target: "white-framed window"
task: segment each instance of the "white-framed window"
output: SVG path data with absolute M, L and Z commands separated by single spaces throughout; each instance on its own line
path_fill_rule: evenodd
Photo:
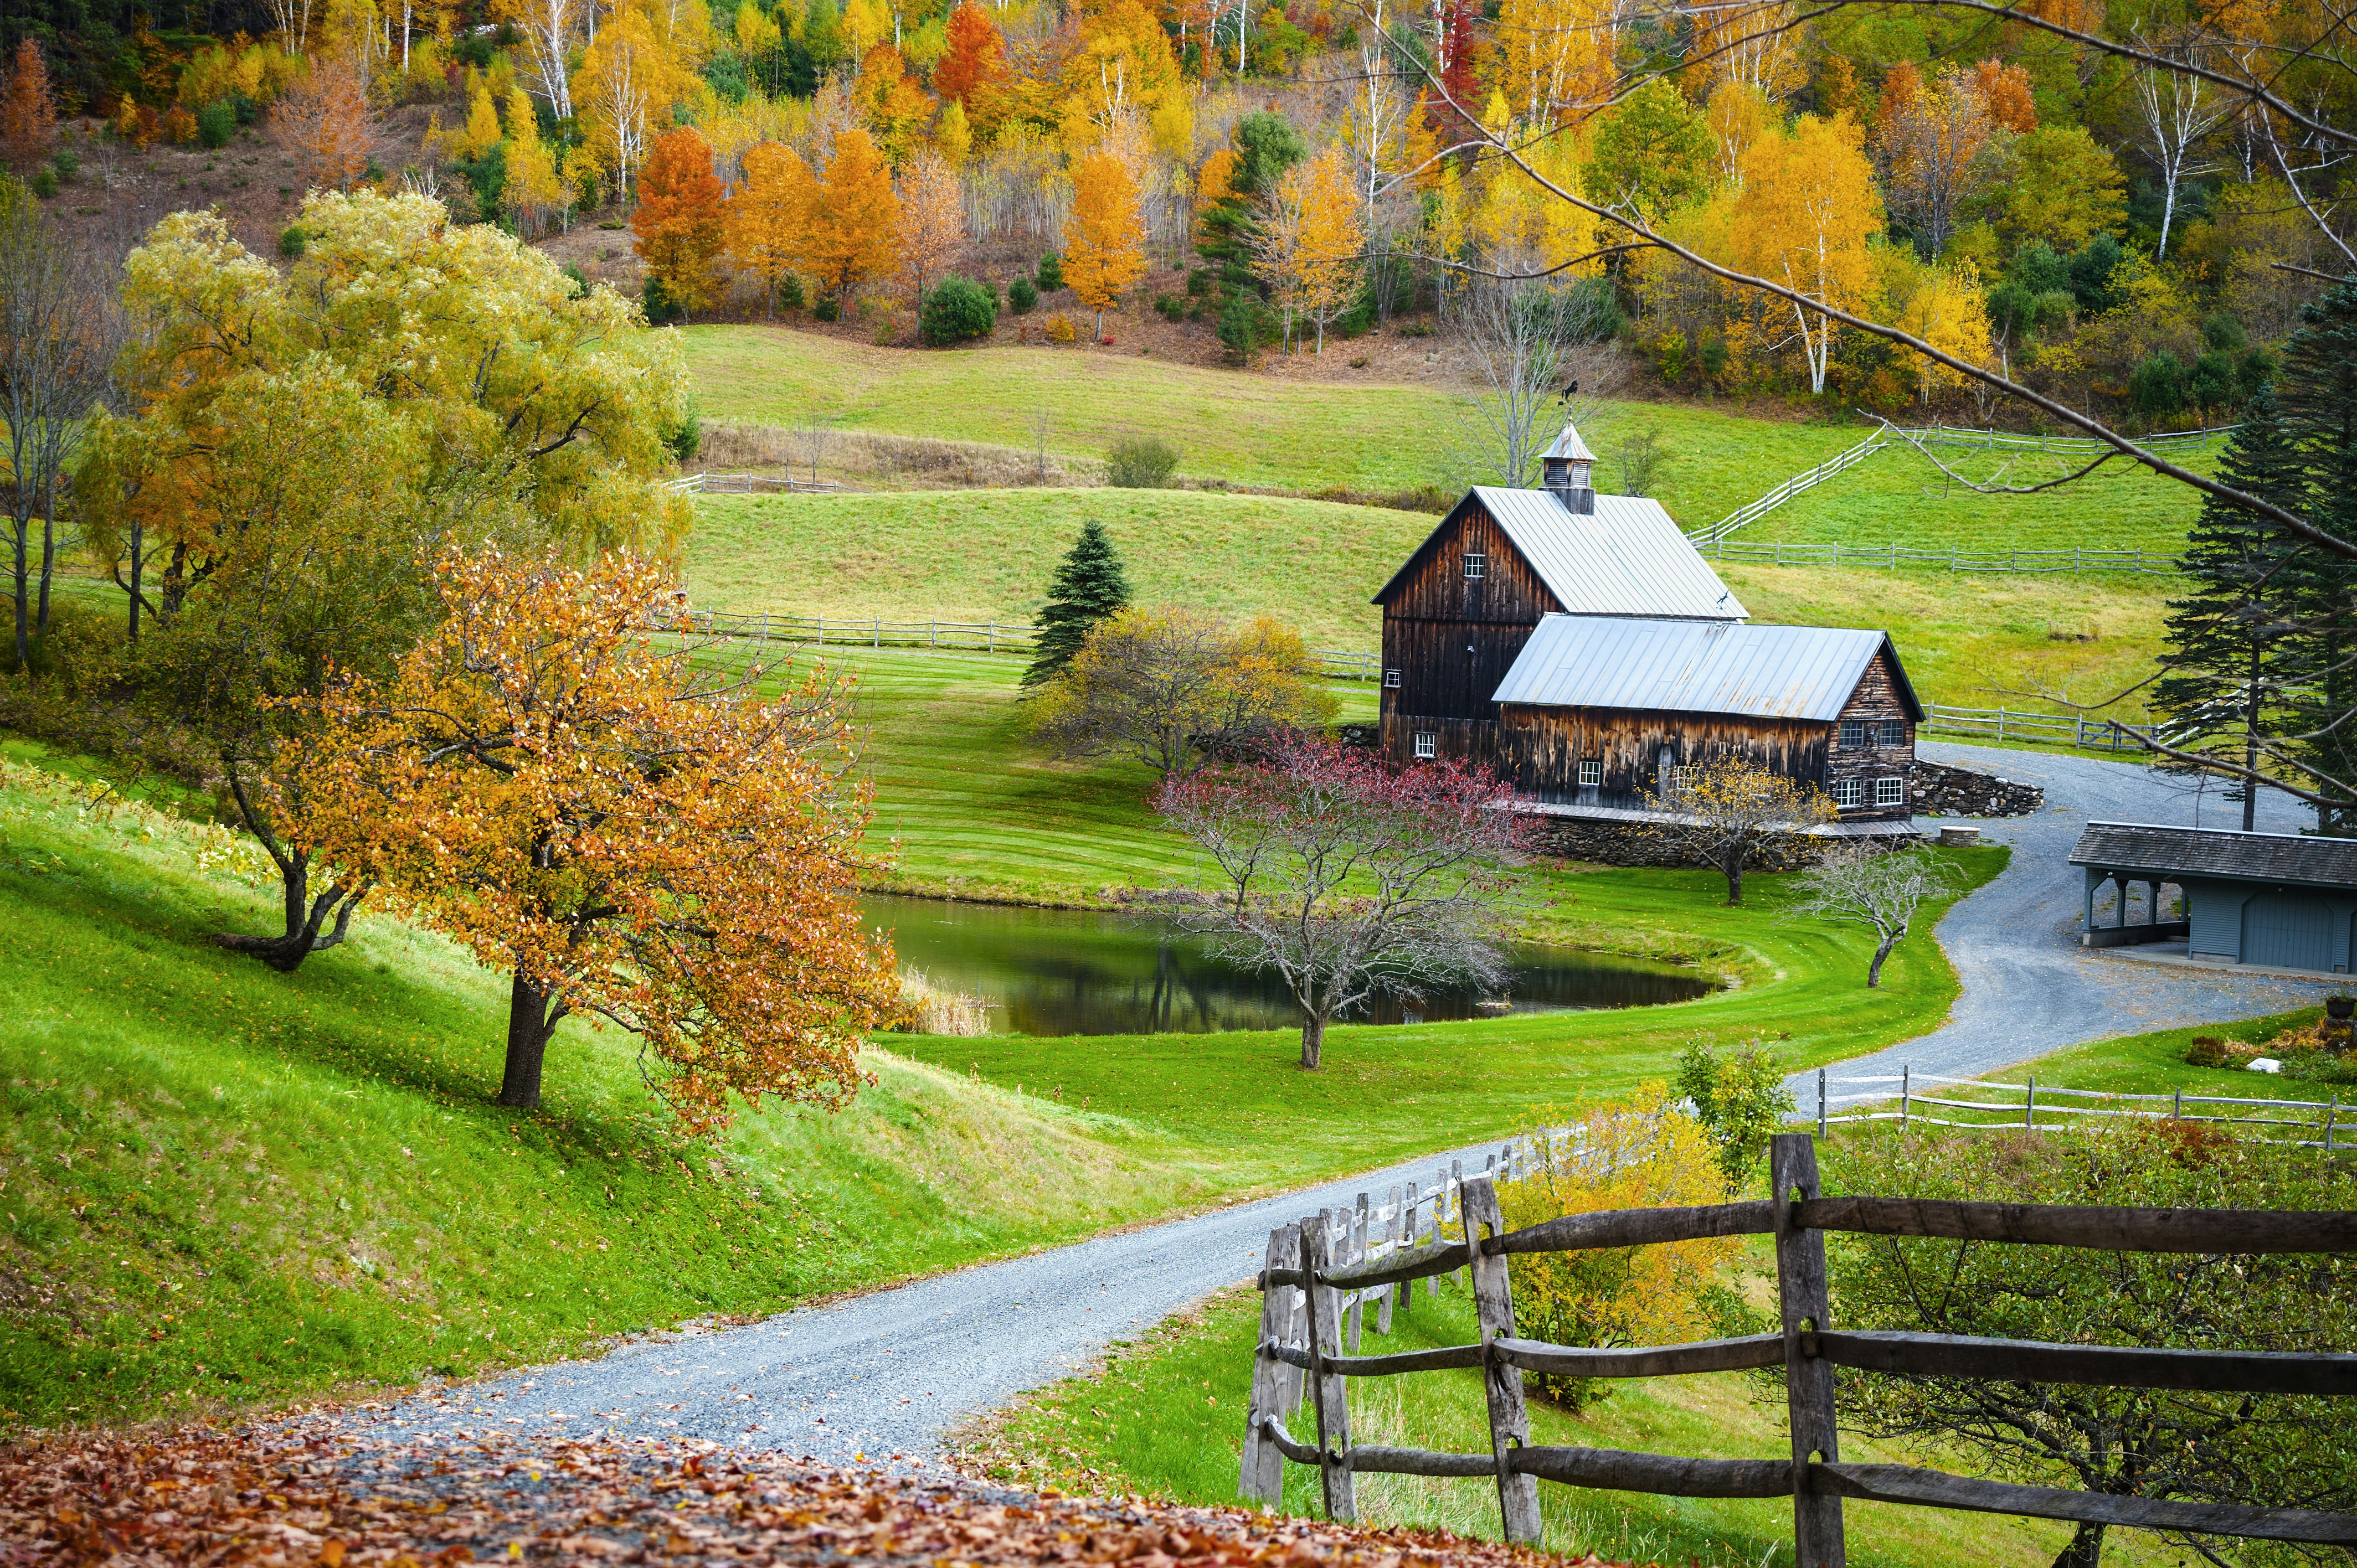
M 1673 796 L 1684 796 L 1695 789 L 1701 781 L 1702 768 L 1697 766 L 1678 766 L 1670 769 L 1670 786 Z
M 1885 720 L 1881 725 L 1881 744 L 1886 746 L 1905 746 L 1908 743 L 1907 726 L 1904 720 Z
M 1464 554 L 1462 560 L 1464 579 L 1470 581 L 1484 580 L 1486 574 L 1486 553 L 1469 552 Z
M 1437 732 L 1418 731 L 1414 733 L 1414 756 L 1419 759 L 1434 759 L 1437 756 Z
M 1389 668 L 1384 671 L 1383 683 L 1384 688 L 1396 690 L 1400 688 L 1402 671 L 1396 668 Z
M 1904 805 L 1906 798 L 1906 782 L 1903 777 L 1878 778 L 1875 782 L 1875 804 L 1879 807 Z
M 1597 758 L 1581 759 L 1577 765 L 1577 783 L 1582 788 L 1600 788 L 1602 771 L 1601 760 Z
M 1864 721 L 1854 719 L 1841 720 L 1839 744 L 1845 747 L 1858 747 L 1866 744 L 1866 725 Z
M 1832 797 L 1836 807 L 1843 809 L 1855 809 L 1862 803 L 1861 781 L 1854 778 L 1834 779 L 1832 786 Z

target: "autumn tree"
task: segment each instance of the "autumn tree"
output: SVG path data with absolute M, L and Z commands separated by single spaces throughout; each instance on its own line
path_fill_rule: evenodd
M 1866 986 L 1876 989 L 1889 955 L 1907 935 L 1921 906 L 1953 891 L 1953 882 L 1946 867 L 1920 850 L 1899 851 L 1869 844 L 1851 843 L 1832 846 L 1816 865 L 1796 879 L 1796 912 L 1835 923 L 1862 927 L 1872 933 L 1876 945 L 1867 969 Z
M 319 61 L 271 108 L 271 126 L 274 136 L 294 160 L 298 185 L 307 189 L 343 190 L 356 183 L 365 170 L 369 156 L 366 94 L 356 76 L 342 63 Z
M 763 281 L 765 309 L 773 313 L 780 286 L 796 269 L 814 196 L 814 181 L 800 156 L 780 142 L 764 141 L 748 149 L 742 158 L 743 177 L 726 207 L 727 254 L 737 264 Z
M 1498 16 L 1491 66 L 1494 81 L 1513 113 L 1528 124 L 1544 125 L 1609 101 L 1618 34 L 1616 8 L 1598 0 L 1504 0 Z
M 573 59 L 592 16 L 595 0 L 505 0 L 494 8 L 522 38 L 522 64 L 532 91 L 548 102 L 554 116 L 561 121 L 576 114 L 571 77 Z
M 1738 82 L 1757 91 L 1770 101 L 1781 102 L 1802 83 L 1807 74 L 1800 46 L 1801 29 L 1794 26 L 1796 8 L 1791 0 L 1738 0 L 1735 3 L 1713 7 L 1695 17 L 1690 55 L 1710 80 Z
M 1944 249 L 1966 207 L 1996 176 L 2000 165 L 1992 156 L 1996 127 L 1971 71 L 1952 66 L 1885 114 L 1877 132 L 1887 166 L 1893 209 L 1920 237 L 1935 258 Z
M 1173 891 L 1141 900 L 1232 963 L 1278 975 L 1303 1013 L 1300 1066 L 1316 1070 L 1330 1020 L 1379 993 L 1413 999 L 1438 983 L 1501 978 L 1494 910 L 1507 882 L 1503 861 L 1519 846 L 1524 820 L 1507 809 L 1512 792 L 1492 777 L 1452 759 L 1389 773 L 1378 759 L 1321 738 L 1289 737 L 1265 765 L 1167 777 L 1155 800 L 1163 820 L 1208 853 L 1217 868 L 1217 891 Z
M 932 89 L 945 102 L 956 102 L 970 116 L 985 108 L 980 100 L 1006 79 L 1009 73 L 1004 37 L 986 8 L 974 0 L 962 0 L 948 18 L 945 29 L 946 48 L 932 75 Z
M 711 148 L 695 127 L 683 126 L 656 138 L 639 180 L 639 201 L 631 220 L 636 249 L 651 278 L 684 309 L 707 303 L 718 286 L 713 265 L 725 243 L 723 190 L 714 169 Z
M 898 1014 L 899 982 L 889 944 L 867 925 L 857 897 L 868 797 L 845 783 L 851 749 L 830 690 L 815 677 L 775 701 L 759 695 L 760 670 L 741 673 L 655 633 L 651 607 L 671 599 L 670 571 L 633 554 L 606 556 L 587 571 L 490 550 L 445 556 L 436 572 L 444 619 L 386 679 L 344 682 L 316 703 L 325 722 L 303 749 L 315 788 L 300 816 L 305 830 L 336 864 L 382 887 L 385 898 L 512 976 L 500 1105 L 536 1109 L 554 1029 L 568 1015 L 593 1015 L 640 1037 L 640 1069 L 686 1132 L 709 1135 L 763 1098 L 836 1107 L 861 1084 L 856 1051 Z
M 1669 769 L 1657 793 L 1648 792 L 1646 804 L 1661 817 L 1653 830 L 1666 848 L 1683 860 L 1718 871 L 1727 879 L 1728 906 L 1740 905 L 1743 875 L 1778 843 L 1837 819 L 1833 802 L 1813 786 L 1772 770 L 1731 751 L 1703 763 Z
M 933 103 L 908 74 L 903 55 L 887 40 L 867 50 L 853 86 L 853 99 L 862 121 L 895 165 L 906 156 L 919 130 L 931 115 Z
M 1203 611 L 1177 607 L 1119 609 L 1092 626 L 1079 650 L 1047 687 L 1034 719 L 1039 735 L 1067 756 L 1122 755 L 1133 757 L 1164 776 L 1183 776 L 1200 768 L 1207 756 L 1260 744 L 1282 731 L 1327 724 L 1334 714 L 1334 700 L 1319 683 L 1318 668 L 1297 631 L 1265 616 L 1239 628 Z
M 894 228 L 894 243 L 899 253 L 900 279 L 913 300 L 921 304 L 930 285 L 954 266 L 967 247 L 963 190 L 956 170 L 941 153 L 928 149 L 912 155 L 899 188 L 899 214 Z
M 611 11 L 582 58 L 570 87 L 587 144 L 619 191 L 627 190 L 638 177 L 657 109 L 668 102 L 678 67 L 658 42 L 653 26 L 638 5 L 625 3 Z
M 56 101 L 42 52 L 29 33 L 18 43 L 4 90 L 0 90 L 0 154 L 17 167 L 27 167 L 47 157 L 55 134 L 57 117 Z
M 1095 312 L 1096 337 L 1103 338 L 1104 312 L 1116 307 L 1119 293 L 1143 273 L 1146 263 L 1140 241 L 1144 227 L 1136 186 L 1120 158 L 1101 152 L 1085 156 L 1074 171 L 1072 207 L 1064 229 L 1063 276 L 1083 303 Z
M 1825 310 L 1850 310 L 1872 288 L 1875 279 L 1871 245 L 1882 229 L 1880 199 L 1857 128 L 1844 117 L 1827 121 L 1803 114 L 1788 136 L 1771 131 L 1756 143 L 1746 161 L 1743 187 L 1734 204 L 1735 264 L 1782 284 L 1798 296 L 1788 304 L 1808 363 L 1811 392 L 1824 392 L 1839 324 Z
M 2029 72 L 2025 67 L 1991 59 L 1981 60 L 1974 70 L 1974 89 L 1995 125 L 2018 135 L 2027 135 L 2040 128 Z
M 602 285 L 579 295 L 554 259 L 489 225 L 457 225 L 429 198 L 314 194 L 296 214 L 309 244 L 285 272 L 237 243 L 219 212 L 178 212 L 163 219 L 124 264 L 123 304 L 134 329 L 124 372 L 137 413 L 91 422 L 92 455 L 77 468 L 74 489 L 89 548 L 124 586 L 133 612 L 188 650 L 181 666 L 211 683 L 182 690 L 180 721 L 197 729 L 245 823 L 265 848 L 292 843 L 274 800 L 300 797 L 279 760 L 277 729 L 252 723 L 265 700 L 312 691 L 330 660 L 365 671 L 374 628 L 401 623 L 402 581 L 415 585 L 443 541 L 499 538 L 580 555 L 627 543 L 669 549 L 691 516 L 684 501 L 655 488 L 689 403 L 685 373 L 670 336 L 644 331 L 633 305 Z M 279 863 L 289 910 L 284 944 L 263 956 L 299 962 L 319 932 L 314 859 L 296 843 Z
M 866 132 L 853 127 L 836 135 L 833 153 L 816 184 L 801 247 L 800 265 L 815 279 L 820 289 L 841 305 L 859 285 L 891 272 L 897 261 L 892 242 L 900 210 L 886 159 Z
M 1320 355 L 1325 327 L 1349 302 L 1361 242 L 1356 194 L 1340 147 L 1329 147 L 1311 161 L 1285 170 L 1267 197 L 1254 242 L 1254 270 L 1265 278 L 1285 307 L 1288 322 L 1297 312 L 1316 324 Z
M 529 238 L 546 222 L 548 213 L 567 206 L 565 189 L 552 148 L 540 137 L 536 113 L 530 95 L 520 86 L 511 89 L 505 173 L 500 193 L 500 204 L 514 217 L 520 235 Z

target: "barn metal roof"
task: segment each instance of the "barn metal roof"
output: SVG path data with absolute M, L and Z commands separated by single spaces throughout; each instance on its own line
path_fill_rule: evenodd
M 2089 822 L 2070 856 L 2071 864 L 2114 871 L 2145 872 L 2169 876 L 2201 875 L 2234 880 L 2331 887 L 2357 887 L 2357 840 L 2116 822 Z
M 1586 446 L 1572 423 L 1567 423 L 1552 445 L 1542 455 L 1543 458 L 1591 462 L 1595 460 L 1592 454 Z
M 1839 716 L 1876 654 L 1890 645 L 1887 634 L 1874 630 L 1552 614 L 1544 618 L 1492 697 L 1499 703 L 1631 709 L 1828 722 Z M 1897 693 L 1909 716 L 1920 722 L 1924 714 L 1892 650 Z
M 1592 514 L 1573 513 L 1553 491 L 1476 486 L 1434 532 L 1448 528 L 1469 501 L 1479 500 L 1567 614 L 1587 616 L 1638 616 L 1725 621 L 1745 619 L 1749 615 L 1654 499 L 1597 494 Z M 1378 605 L 1388 599 L 1425 553 L 1422 545 L 1373 598 Z

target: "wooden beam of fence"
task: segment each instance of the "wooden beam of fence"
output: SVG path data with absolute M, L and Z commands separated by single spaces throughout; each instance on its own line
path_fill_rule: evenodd
M 1645 1378 L 1754 1369 L 1779 1364 L 1783 1359 L 1783 1337 L 1779 1333 L 1668 1346 L 1607 1349 L 1568 1347 L 1516 1338 L 1500 1340 L 1491 1349 L 1500 1359 L 1526 1370 L 1595 1378 Z
M 1388 1376 L 1410 1372 L 1476 1368 L 1484 1364 L 1483 1349 L 1477 1344 L 1372 1356 L 1341 1356 L 1320 1358 L 1320 1363 L 1329 1373 L 1348 1377 Z M 1307 1350 L 1281 1344 L 1265 1347 L 1265 1354 L 1275 1360 L 1307 1371 L 1312 1359 Z
M 2303 1213 L 2219 1209 L 2188 1210 L 1960 1202 L 1879 1197 L 1841 1197 L 1805 1200 L 1794 1206 L 1799 1226 L 1826 1230 L 2084 1248 L 2100 1251 L 2233 1254 L 2357 1252 L 2357 1211 Z
M 2276 1352 L 2073 1345 L 1893 1331 L 1862 1332 L 1826 1331 L 1802 1335 L 1803 1353 L 1841 1366 L 1884 1372 L 2005 1380 L 2226 1392 L 2336 1395 L 2357 1394 L 2357 1354 Z
M 1643 1245 L 1731 1235 L 1769 1233 L 1776 1228 L 1771 1204 L 1763 1200 L 1670 1208 L 1618 1210 L 1568 1216 L 1519 1230 L 1500 1239 L 1497 1250 L 1508 1255 Z
M 1793 1468 L 1781 1460 L 1708 1460 L 1623 1451 L 1574 1447 L 1531 1447 L 1517 1451 L 1511 1461 L 1516 1473 L 1577 1486 L 1696 1498 L 1774 1498 L 1792 1494 Z
M 1987 1481 L 1899 1466 L 1836 1465 L 1818 1466 L 1817 1485 L 1844 1496 L 1868 1500 L 2103 1524 L 2326 1544 L 2357 1544 L 2357 1515 L 2145 1498 Z

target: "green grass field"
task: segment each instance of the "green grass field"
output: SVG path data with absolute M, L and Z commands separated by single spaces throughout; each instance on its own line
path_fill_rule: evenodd
M 787 425 L 817 416 L 854 429 L 1029 449 L 1035 417 L 1049 420 L 1049 446 L 1060 455 L 1098 457 L 1125 432 L 1157 434 L 1179 448 L 1182 478 L 1315 493 L 1338 487 L 1373 494 L 1436 484 L 1449 491 L 1491 478 L 1469 458 L 1464 397 L 1442 386 L 1314 382 L 1101 352 L 1008 346 L 946 352 L 870 347 L 776 327 L 736 324 L 680 329 L 705 416 Z M 1914 450 L 1896 445 L 1753 524 L 1743 539 L 1999 547 L 2175 547 L 2199 509 L 2195 497 L 2168 481 L 2111 468 L 2061 489 L 2033 496 L 1986 496 L 1952 483 Z M 1619 441 L 1646 428 L 1659 429 L 1668 456 L 1652 489 L 1675 519 L 1689 529 L 1709 523 L 1865 437 L 1870 424 L 1772 417 L 1694 404 L 1606 402 L 1584 433 L 1600 456 L 1599 483 L 1617 489 Z M 1975 452 L 1941 448 L 1943 461 L 1977 482 L 2040 483 L 2064 472 L 2049 458 L 2002 464 Z

